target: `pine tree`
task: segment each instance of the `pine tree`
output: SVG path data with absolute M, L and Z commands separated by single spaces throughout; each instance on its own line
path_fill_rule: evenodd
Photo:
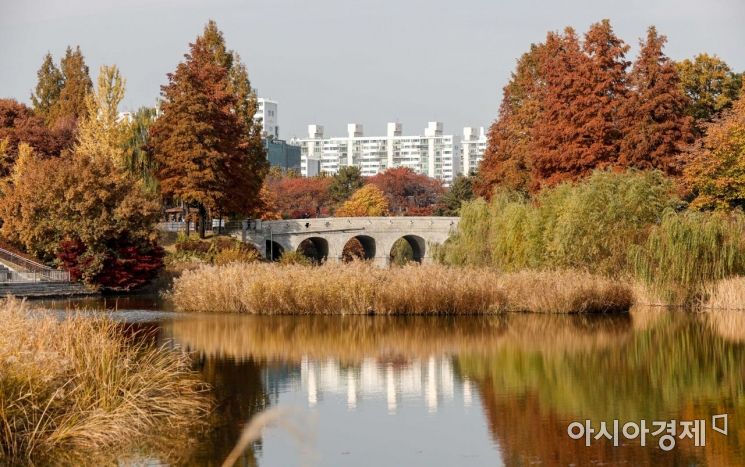
M 233 63 L 234 53 L 226 51 L 222 35 L 210 21 L 204 32 L 190 47 L 190 51 L 174 73 L 169 74 L 169 83 L 162 88 L 162 116 L 151 127 L 149 148 L 158 166 L 157 173 L 162 195 L 167 199 L 183 201 L 188 205 L 198 208 L 201 218 L 200 233 L 203 237 L 208 211 L 213 211 L 217 214 L 250 214 L 259 203 L 259 192 L 268 167 L 265 152 L 251 115 L 250 123 L 240 109 L 245 97 L 236 92 L 231 79 L 236 68 L 240 66 Z M 248 85 L 246 74 L 244 84 Z
M 333 176 L 329 191 L 332 200 L 337 203 L 340 203 L 348 199 L 353 193 L 364 185 L 364 180 L 361 174 L 360 168 L 355 166 L 345 166 L 340 168 L 338 172 Z
M 52 110 L 57 105 L 64 82 L 62 73 L 55 65 L 51 54 L 47 53 L 40 68 L 37 73 L 38 81 L 34 92 L 31 96 L 34 112 L 39 116 L 43 118 L 47 124 L 51 123 Z
M 641 43 L 641 50 L 635 62 L 629 78 L 632 91 L 623 111 L 627 124 L 618 163 L 622 167 L 633 167 L 641 169 L 659 169 L 669 174 L 676 175 L 680 172 L 679 155 L 684 144 L 689 143 L 691 139 L 690 118 L 685 114 L 688 100 L 681 90 L 677 71 L 674 63 L 662 53 L 667 38 L 658 34 L 655 27 L 650 27 L 645 41 Z
M 89 75 L 89 69 L 85 61 L 79 46 L 74 51 L 68 46 L 65 55 L 61 61 L 61 69 L 64 83 L 62 87 L 57 105 L 52 109 L 51 116 L 51 121 L 58 122 L 62 120 L 69 119 L 76 121 L 85 115 L 86 109 L 85 96 L 92 91 L 92 82 Z
M 124 140 L 126 136 L 127 124 L 118 120 L 118 106 L 124 96 L 125 88 L 125 82 L 116 66 L 104 66 L 100 68 L 95 92 L 87 94 L 85 98 L 86 113 L 79 123 L 75 153 L 91 158 L 104 157 L 109 158 L 118 166 L 123 166 Z

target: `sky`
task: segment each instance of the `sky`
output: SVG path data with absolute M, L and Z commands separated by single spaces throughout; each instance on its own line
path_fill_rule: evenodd
M 365 136 L 384 135 L 387 122 L 402 122 L 404 134 L 421 134 L 429 121 L 443 121 L 446 134 L 460 135 L 464 126 L 488 126 L 496 117 L 503 89 L 518 57 L 551 31 L 570 26 L 583 33 L 593 23 L 608 17 L 618 35 L 632 46 L 632 58 L 650 24 L 669 37 L 666 53 L 676 61 L 704 52 L 720 56 L 737 72 L 745 69 L 745 0 L 387 0 L 0 0 L 0 97 L 10 97 L 28 103 L 43 56 L 50 51 L 58 61 L 68 45 L 80 45 L 94 79 L 101 64 L 117 64 L 128 83 L 122 110 L 135 110 L 141 106 L 154 104 L 166 79 L 208 20 L 213 18 L 224 33 L 228 47 L 237 51 L 248 67 L 251 81 L 260 96 L 279 101 L 280 138 L 305 137 L 308 123 L 324 124 L 327 136 L 345 136 L 347 123 L 363 123 Z

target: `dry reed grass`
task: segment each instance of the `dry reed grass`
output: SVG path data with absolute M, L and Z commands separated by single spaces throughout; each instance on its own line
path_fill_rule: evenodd
M 0 462 L 25 462 L 56 458 L 76 452 L 111 454 L 119 449 L 141 449 L 157 434 L 186 438 L 191 429 L 204 419 L 210 407 L 206 389 L 191 369 L 188 356 L 151 345 L 142 340 L 124 336 L 122 326 L 106 319 L 75 316 L 60 320 L 51 316 L 31 315 L 25 303 L 8 298 L 0 306 L 0 394 Z
M 263 314 L 388 314 L 483 314 L 510 311 L 557 313 L 582 312 L 611 312 L 628 310 L 633 305 L 633 293 L 629 286 L 593 275 L 571 271 L 500 273 L 490 268 L 457 268 L 438 265 L 409 265 L 399 268 L 379 269 L 366 262 L 353 262 L 348 264 L 327 264 L 312 268 L 299 265 L 281 265 L 261 263 L 228 265 L 221 267 L 206 266 L 194 271 L 188 271 L 175 281 L 172 296 L 177 309 L 184 311 L 212 311 Z
M 701 303 L 702 308 L 707 309 L 741 310 L 745 310 L 745 277 L 740 276 L 732 278 L 724 279 L 716 282 L 708 288 L 705 294 L 707 298 Z

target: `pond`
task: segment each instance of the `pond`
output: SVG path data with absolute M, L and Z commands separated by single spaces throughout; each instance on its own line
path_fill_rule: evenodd
M 745 321 L 744 313 L 689 313 L 656 309 L 601 316 L 514 314 L 485 317 L 279 316 L 173 314 L 157 299 L 129 299 L 83 300 L 45 303 L 49 308 L 109 308 L 113 317 L 153 330 L 159 342 L 193 352 L 194 367 L 211 387 L 217 404 L 209 429 L 184 456 L 183 465 L 220 465 L 236 442 L 247 419 L 272 406 L 286 408 L 284 422 L 265 430 L 260 440 L 251 445 L 236 466 L 408 466 L 587 465 L 593 463 L 635 465 L 745 465 Z M 619 420 L 617 447 L 612 439 L 574 439 L 568 435 L 568 425 L 588 420 L 597 431 L 604 421 L 612 431 L 613 420 Z M 655 422 L 676 421 L 675 446 L 663 451 Z M 650 430 L 642 447 L 641 437 L 623 437 L 625 423 L 643 421 Z M 684 421 L 704 420 L 699 436 L 681 438 Z M 725 436 L 722 424 L 725 413 L 728 424 Z

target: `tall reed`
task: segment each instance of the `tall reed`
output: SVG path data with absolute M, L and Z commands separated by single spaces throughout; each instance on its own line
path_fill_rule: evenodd
M 633 303 L 633 295 L 630 287 L 611 280 L 571 271 L 558 271 L 539 273 L 501 274 L 492 268 L 455 268 L 438 265 L 410 265 L 387 269 L 379 269 L 368 263 L 359 261 L 346 264 L 326 264 L 316 267 L 259 263 L 229 265 L 221 267 L 205 267 L 184 273 L 174 284 L 172 297 L 177 308 L 184 311 L 213 311 L 269 314 L 481 314 L 505 311 L 568 312 L 596 312 L 628 310 Z
M 191 370 L 188 356 L 125 337 L 120 325 L 106 319 L 75 316 L 59 320 L 51 316 L 31 315 L 25 303 L 9 299 L 0 304 L 0 390 L 0 463 L 47 459 L 64 454 L 70 457 L 74 452 L 97 453 L 111 453 L 121 449 L 135 448 L 139 450 L 154 436 L 167 433 L 174 441 L 179 438 L 188 439 L 189 431 L 200 424 L 209 410 L 210 404 L 203 385 Z

